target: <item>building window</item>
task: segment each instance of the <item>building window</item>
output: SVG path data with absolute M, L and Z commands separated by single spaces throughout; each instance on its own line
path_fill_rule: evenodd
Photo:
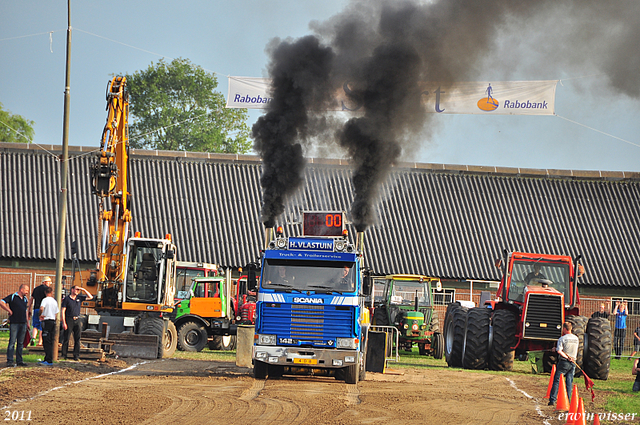
M 455 289 L 443 288 L 441 291 L 433 290 L 434 305 L 448 305 L 454 302 L 455 298 Z

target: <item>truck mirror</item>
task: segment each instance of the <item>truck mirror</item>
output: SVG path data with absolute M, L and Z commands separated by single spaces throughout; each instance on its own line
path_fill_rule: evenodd
M 371 296 L 372 291 L 373 287 L 373 277 L 368 274 L 364 276 L 363 283 L 363 294 L 366 296 Z
M 494 265 L 496 266 L 494 267 L 501 268 L 502 266 L 502 259 L 496 259 Z
M 580 278 L 585 274 L 585 269 L 583 265 L 581 264 L 578 265 L 578 270 L 577 277 Z
M 173 259 L 174 257 L 174 251 L 172 250 L 168 250 L 166 254 L 166 258 L 169 259 Z
M 256 271 L 255 267 L 252 265 L 248 267 L 247 278 L 247 290 L 252 292 L 256 290 L 257 286 L 257 280 Z

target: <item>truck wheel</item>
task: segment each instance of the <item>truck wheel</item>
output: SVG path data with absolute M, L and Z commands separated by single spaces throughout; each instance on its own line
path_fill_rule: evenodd
M 583 367 L 584 339 L 588 318 L 584 316 L 567 316 L 565 321 L 572 323 L 572 333 L 577 336 L 579 340 L 578 353 L 576 357 L 576 361 L 577 365 L 581 368 Z M 574 376 L 579 378 L 582 374 L 580 369 L 576 368 Z
M 444 338 L 442 333 L 434 333 L 432 337 L 431 342 L 432 350 L 434 359 L 442 359 L 444 352 L 444 345 L 445 347 Z
M 182 325 L 178 331 L 178 349 L 189 352 L 200 352 L 207 344 L 208 335 L 204 326 L 194 322 L 187 322 Z
M 215 335 L 212 344 L 210 344 L 210 349 L 212 345 L 213 346 L 212 350 L 229 351 L 236 349 L 237 339 L 236 335 Z
M 611 326 L 608 320 L 604 318 L 592 318 L 588 320 L 584 341 L 584 370 L 590 378 L 602 380 L 607 380 L 609 375 L 612 339 L 611 332 Z
M 493 313 L 492 323 L 493 341 L 490 349 L 489 364 L 490 370 L 504 371 L 508 371 L 512 370 L 513 366 L 515 351 L 515 346 L 517 342 L 516 336 L 517 320 L 515 314 L 508 310 L 498 310 Z
M 344 368 L 344 379 L 347 384 L 357 384 L 357 383 L 359 379 L 359 371 L 360 367 L 358 363 L 356 363 L 356 364 L 348 366 L 349 367 Z
M 177 334 L 175 326 L 172 321 L 168 321 L 167 332 L 164 331 L 164 319 L 157 317 L 147 317 L 140 320 L 138 334 L 154 335 L 158 336 L 158 358 L 164 358 L 172 356 L 176 349 L 177 343 Z
M 267 378 L 268 374 L 269 365 L 263 362 L 256 360 L 254 360 L 254 365 L 253 370 L 254 374 L 254 378 L 257 379 L 263 380 Z
M 466 316 L 468 309 L 456 303 L 450 305 L 447 310 L 445 321 L 445 333 L 444 337 L 445 341 L 445 354 L 447 363 L 451 367 L 461 367 L 464 347 L 464 336 Z
M 465 339 L 465 346 L 463 364 L 463 368 L 481 370 L 486 368 L 488 364 L 489 338 L 489 334 L 491 314 L 491 310 L 487 308 L 477 307 L 469 310 L 467 314 L 467 325 Z

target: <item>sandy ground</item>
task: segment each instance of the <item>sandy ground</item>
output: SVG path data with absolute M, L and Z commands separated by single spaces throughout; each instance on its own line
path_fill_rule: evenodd
M 349 385 L 330 377 L 288 376 L 264 381 L 254 380 L 251 369 L 238 367 L 229 362 L 174 359 L 147 361 L 111 360 L 103 364 L 92 362 L 64 362 L 52 367 L 38 366 L 0 370 L 0 402 L 4 419 L 20 416 L 12 412 L 30 412 L 31 423 L 64 424 L 210 424 L 214 423 L 235 424 L 268 423 L 386 424 L 391 423 L 414 424 L 551 424 L 562 423 L 552 417 L 553 411 L 541 397 L 546 393 L 546 385 L 538 378 L 526 375 L 475 373 L 461 370 L 436 367 L 428 369 L 400 369 L 397 373 L 381 374 L 367 373 L 367 379 L 356 385 Z

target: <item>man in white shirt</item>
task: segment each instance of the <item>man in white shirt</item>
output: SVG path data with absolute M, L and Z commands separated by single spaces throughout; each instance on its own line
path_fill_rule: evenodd
M 579 340 L 577 336 L 571 333 L 573 325 L 569 322 L 564 322 L 562 329 L 562 335 L 558 340 L 556 350 L 558 354 L 558 360 L 549 399 L 549 405 L 555 405 L 559 388 L 560 378 L 561 374 L 565 376 L 566 390 L 570 402 L 573 386 L 573 377 L 575 370 L 575 360 L 577 356 L 579 345 Z
M 44 292 L 45 296 L 40 305 L 40 320 L 42 324 L 42 335 L 45 354 L 44 361 L 40 362 L 41 365 L 49 366 L 53 364 L 53 350 L 56 316 L 58 314 L 59 310 L 57 303 L 53 295 L 53 287 L 47 287 Z

